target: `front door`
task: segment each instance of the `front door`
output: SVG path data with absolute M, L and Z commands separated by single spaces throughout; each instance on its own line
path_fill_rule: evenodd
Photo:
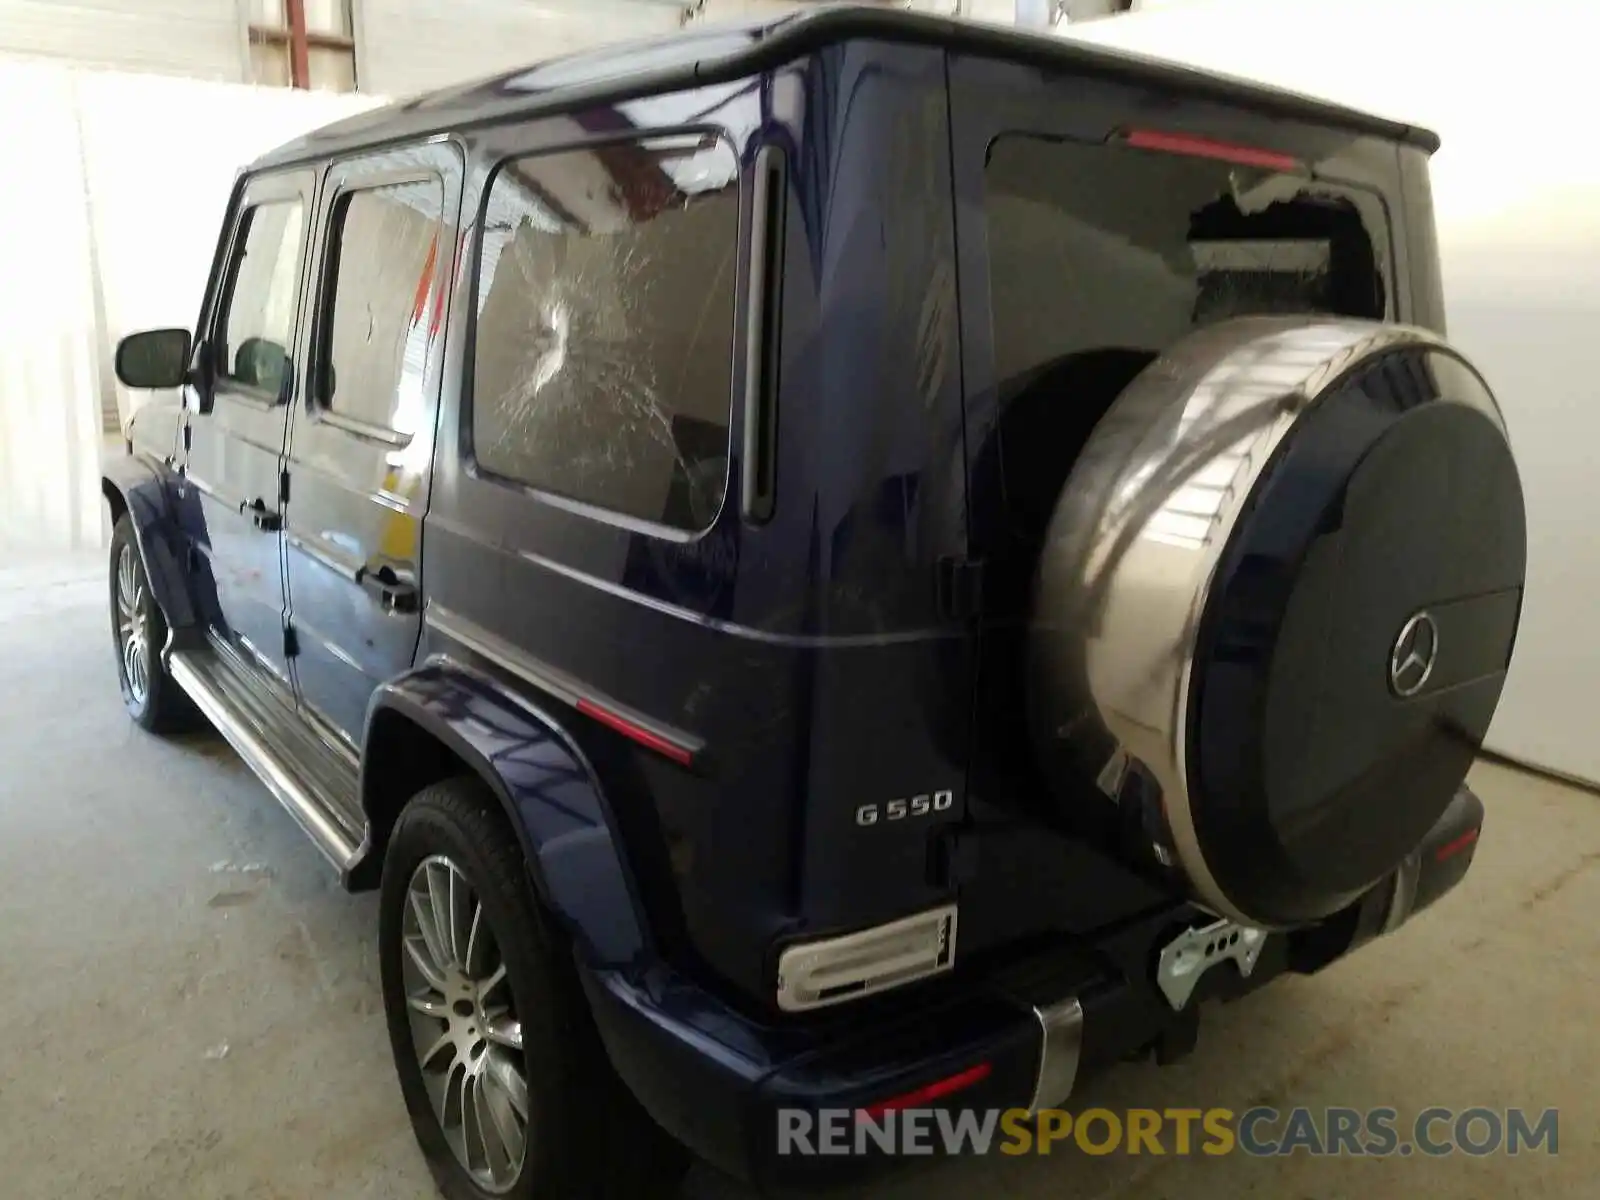
M 367 705 L 376 687 L 411 664 L 421 627 L 421 524 L 427 507 L 448 288 L 453 272 L 462 170 L 452 147 L 409 147 L 336 163 L 324 181 L 315 264 L 318 297 L 304 348 L 303 398 L 294 406 L 287 456 L 288 502 L 285 507 L 285 558 L 294 673 L 301 704 L 319 723 L 353 748 L 360 743 Z
M 280 480 L 286 427 L 294 381 L 291 350 L 296 338 L 314 187 L 312 173 L 299 171 L 260 177 L 247 184 L 233 213 L 215 304 L 201 322 L 199 355 L 205 366 L 187 397 L 182 465 L 185 523 L 193 553 L 214 586 L 215 607 L 208 616 L 218 637 L 288 685 L 283 622 Z

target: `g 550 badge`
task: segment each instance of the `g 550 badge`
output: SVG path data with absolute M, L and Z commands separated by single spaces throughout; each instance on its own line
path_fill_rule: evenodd
M 855 823 L 859 826 L 872 826 L 882 821 L 891 822 L 922 818 L 953 809 L 954 798 L 952 790 L 943 790 L 885 802 L 862 805 L 855 811 Z

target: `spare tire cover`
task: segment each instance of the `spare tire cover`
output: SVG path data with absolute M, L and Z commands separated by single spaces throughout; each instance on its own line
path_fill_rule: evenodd
M 1277 928 L 1318 920 L 1342 909 L 1392 872 L 1444 812 L 1481 745 L 1502 690 L 1521 607 L 1526 541 L 1522 493 L 1500 410 L 1483 380 L 1457 351 L 1428 331 L 1352 320 L 1294 317 L 1233 319 L 1189 335 L 1139 375 L 1094 428 L 1059 499 L 1040 558 L 1029 647 L 1028 701 L 1034 742 L 1061 803 L 1080 803 L 1094 781 L 1114 798 L 1131 762 L 1157 815 L 1152 856 L 1180 874 L 1197 903 L 1242 923 Z

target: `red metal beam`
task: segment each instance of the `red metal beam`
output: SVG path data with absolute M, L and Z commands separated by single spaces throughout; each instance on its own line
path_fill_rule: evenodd
M 291 75 L 291 86 L 300 89 L 310 89 L 309 48 L 304 0 L 284 0 L 285 17 L 288 25 Z

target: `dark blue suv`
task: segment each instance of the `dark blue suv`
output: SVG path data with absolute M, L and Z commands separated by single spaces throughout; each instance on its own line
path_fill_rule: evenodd
M 361 115 L 284 146 L 239 174 L 196 329 L 139 332 L 117 350 L 124 384 L 179 392 L 141 407 L 103 486 L 114 516 L 110 599 L 126 707 L 151 731 L 203 716 L 223 733 L 355 890 L 380 889 L 381 979 L 400 1081 L 419 1141 L 448 1196 L 634 1196 L 669 1190 L 691 1151 L 762 1187 L 823 1184 L 882 1157 L 808 1155 L 790 1134 L 821 1114 L 1058 1106 L 1083 1072 L 1135 1055 L 1177 1058 L 1193 1044 L 1202 1003 L 1324 966 L 1431 904 L 1468 869 L 1484 812 L 1462 782 L 1498 702 L 1521 608 L 1526 550 L 1521 491 L 1497 402 L 1445 338 L 1424 132 L 1296 96 L 1038 36 L 885 10 L 842 8 L 572 57 Z

